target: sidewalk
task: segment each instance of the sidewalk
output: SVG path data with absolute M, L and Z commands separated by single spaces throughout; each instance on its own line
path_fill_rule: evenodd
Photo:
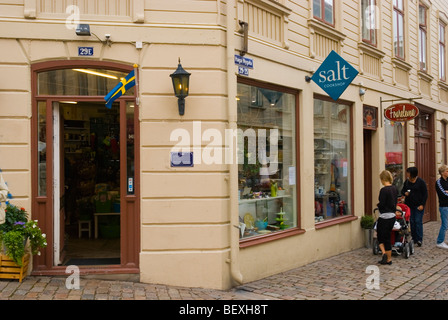
M 402 256 L 394 256 L 392 265 L 377 265 L 380 256 L 374 256 L 371 249 L 363 248 L 342 254 L 240 286 L 227 291 L 192 288 L 175 287 L 126 281 L 116 281 L 81 278 L 80 289 L 66 289 L 66 277 L 58 277 L 28 276 L 21 284 L 16 280 L 0 280 L 0 299 L 5 300 L 121 300 L 221 300 L 305 300 L 312 299 L 327 300 L 342 299 L 346 300 L 415 299 L 435 300 L 448 299 L 448 250 L 440 249 L 435 246 L 435 242 L 441 222 L 430 222 L 424 225 L 424 242 L 422 247 L 415 247 L 415 254 L 406 259 Z M 365 271 L 369 265 L 377 266 L 379 271 L 379 289 L 366 289 L 366 281 L 373 273 Z

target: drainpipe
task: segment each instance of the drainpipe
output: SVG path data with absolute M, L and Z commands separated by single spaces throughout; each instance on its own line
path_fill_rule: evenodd
M 243 278 L 239 266 L 239 234 L 238 203 L 237 193 L 238 191 L 238 166 L 235 162 L 235 154 L 229 166 L 229 187 L 230 197 L 229 201 L 230 225 L 229 229 L 230 235 L 230 260 L 226 260 L 230 265 L 230 270 L 231 278 L 239 284 L 243 284 Z M 237 131 L 237 106 L 236 97 L 237 93 L 236 88 L 236 77 L 234 69 L 234 56 L 235 52 L 234 37 L 235 21 L 236 15 L 235 10 L 236 4 L 236 0 L 227 0 L 227 15 L 226 19 L 227 29 L 226 39 L 227 45 L 226 49 L 227 63 L 227 68 L 228 114 L 229 128 L 233 134 Z

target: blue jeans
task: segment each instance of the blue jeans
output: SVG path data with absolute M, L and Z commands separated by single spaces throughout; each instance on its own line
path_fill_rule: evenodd
M 422 223 L 423 218 L 424 210 L 418 210 L 417 207 L 412 207 L 410 208 L 411 212 L 410 218 L 411 234 L 412 238 L 414 242 L 414 243 L 421 242 L 422 242 L 423 236 L 423 221 Z
M 441 226 L 439 232 L 439 234 L 437 240 L 437 244 L 444 242 L 445 238 L 445 233 L 448 228 L 448 207 L 439 207 L 440 214 L 441 218 Z

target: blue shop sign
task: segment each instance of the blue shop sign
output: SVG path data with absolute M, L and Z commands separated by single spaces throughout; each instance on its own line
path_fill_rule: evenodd
M 311 78 L 314 82 L 326 92 L 335 102 L 342 94 L 359 73 L 358 71 L 333 50 L 332 50 L 325 60 Z

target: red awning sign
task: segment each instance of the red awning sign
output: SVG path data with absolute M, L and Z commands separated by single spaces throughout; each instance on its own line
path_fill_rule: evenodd
M 385 117 L 389 120 L 391 121 L 398 122 L 403 122 L 412 120 L 418 116 L 419 114 L 419 110 L 415 105 L 407 103 L 399 103 L 389 106 L 384 112 Z

